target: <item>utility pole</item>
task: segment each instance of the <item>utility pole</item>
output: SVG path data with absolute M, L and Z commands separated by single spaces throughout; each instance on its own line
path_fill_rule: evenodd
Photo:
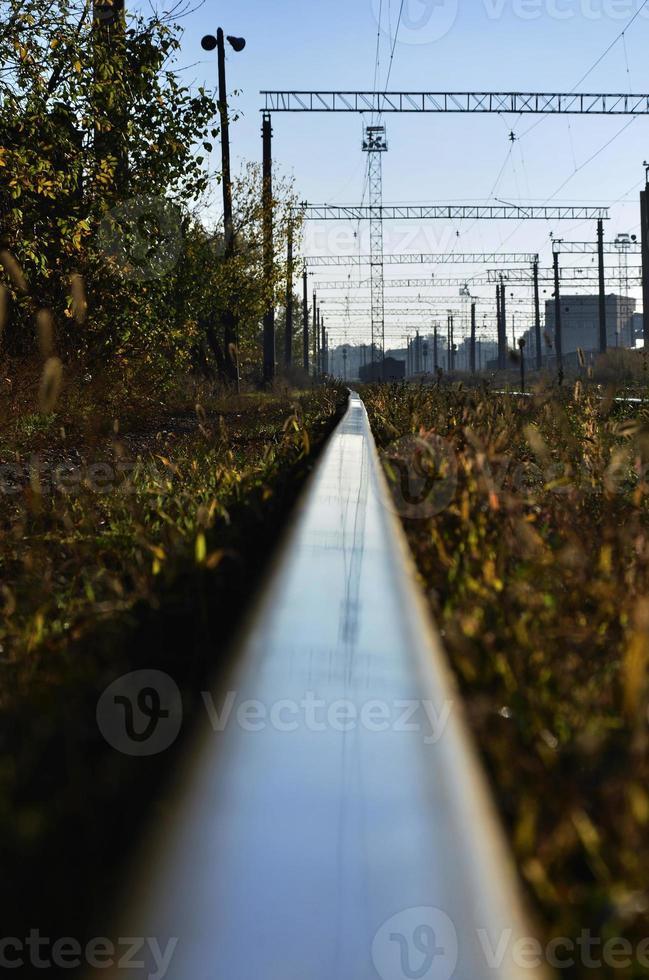
M 520 352 L 521 383 L 521 390 L 524 395 L 525 393 L 525 352 L 524 354 L 525 346 L 525 340 L 522 336 L 519 340 L 518 344 Z
M 561 385 L 563 378 L 562 336 L 561 309 L 560 282 L 559 256 L 558 245 L 555 244 L 553 257 L 554 265 L 555 305 L 555 346 L 559 382 Z
M 318 370 L 318 322 L 317 318 L 318 314 L 317 309 L 317 295 L 315 289 L 313 292 L 313 305 L 312 309 L 313 325 L 313 376 L 317 378 Z
M 502 369 L 507 370 L 507 336 L 506 291 L 504 281 L 501 280 L 501 321 L 502 343 Z
M 308 303 L 308 274 L 306 264 L 303 271 L 303 369 L 308 376 L 309 370 L 309 326 Z
M 219 112 L 221 132 L 222 177 L 224 220 L 225 250 L 226 255 L 231 255 L 233 250 L 233 238 L 232 195 L 228 109 L 225 64 L 225 50 L 224 33 L 221 27 L 217 29 L 217 37 L 218 85 L 219 91 L 218 108 Z
M 218 98 L 218 108 L 220 123 L 222 170 L 221 182 L 222 186 L 224 227 L 224 251 L 226 260 L 231 259 L 235 252 L 234 231 L 232 208 L 232 194 L 229 125 L 225 60 L 225 39 L 223 29 L 218 27 L 216 37 L 208 34 L 201 39 L 201 47 L 207 51 L 217 50 Z M 236 317 L 231 310 L 226 310 L 222 317 L 225 363 L 228 374 L 235 379 L 237 393 L 240 389 L 238 341 L 238 325 Z M 227 41 L 236 52 L 242 51 L 247 43 L 243 38 L 228 36 Z M 234 358 L 231 354 L 234 346 Z
M 321 373 L 321 313 L 320 307 L 318 307 L 316 313 L 316 377 L 319 377 Z
M 498 367 L 500 370 L 502 361 L 501 350 L 501 314 L 500 291 L 500 283 L 497 281 L 496 288 L 496 323 L 497 333 L 498 353 L 497 357 Z
M 452 313 L 450 316 L 450 346 L 451 368 L 451 372 L 455 372 L 455 355 L 454 332 L 454 317 Z
M 472 300 L 471 307 L 471 323 L 470 346 L 470 371 L 473 376 L 476 372 L 476 302 Z
M 641 193 L 641 231 L 642 265 L 643 305 L 643 333 L 645 356 L 649 353 L 649 163 L 645 162 L 645 188 Z
M 262 122 L 263 164 L 263 258 L 265 282 L 268 293 L 268 304 L 263 323 L 263 379 L 265 384 L 271 383 L 275 375 L 275 316 L 273 296 L 273 275 L 274 267 L 273 238 L 272 136 L 271 115 L 264 111 Z
M 542 352 L 541 329 L 540 304 L 539 291 L 539 264 L 537 258 L 533 264 L 534 302 L 535 330 L 536 364 L 537 371 L 541 371 L 542 367 Z
M 437 324 L 434 325 L 433 342 L 433 349 L 434 373 L 437 374 L 438 368 L 438 328 Z
M 507 365 L 506 315 L 505 288 L 503 276 L 501 274 L 500 279 L 500 283 L 497 287 L 497 326 L 498 348 L 498 366 L 500 370 L 505 370 Z
M 285 324 L 285 340 L 284 363 L 286 369 L 290 369 L 292 365 L 293 323 L 293 233 L 292 224 L 289 222 L 287 244 L 287 272 Z
M 604 225 L 602 219 L 598 219 L 597 229 L 598 247 L 599 281 L 599 349 L 601 354 L 606 353 L 607 347 L 607 329 L 605 279 L 604 250 Z
M 452 371 L 452 367 L 451 338 L 451 317 L 448 313 L 447 324 L 447 371 L 450 376 Z
M 327 353 L 327 339 L 325 327 L 325 321 L 324 316 L 321 319 L 321 350 L 322 354 L 321 361 L 321 373 L 323 376 L 328 372 Z

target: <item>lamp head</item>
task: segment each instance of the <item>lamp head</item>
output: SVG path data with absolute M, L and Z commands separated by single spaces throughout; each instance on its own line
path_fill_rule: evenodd
M 245 48 L 246 44 L 246 40 L 241 37 L 227 36 L 227 40 L 235 52 L 241 52 Z
M 207 35 L 202 38 L 201 43 L 202 48 L 207 51 L 211 51 L 215 49 L 217 45 L 217 40 L 215 36 L 211 35 Z

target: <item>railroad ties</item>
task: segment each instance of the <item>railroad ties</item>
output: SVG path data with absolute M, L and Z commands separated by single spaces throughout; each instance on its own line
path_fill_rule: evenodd
M 211 692 L 201 730 L 190 748 L 172 802 L 155 821 L 128 885 L 118 921 L 121 936 L 155 937 L 161 949 L 171 950 L 165 980 L 398 980 L 416 976 L 428 980 L 537 980 L 546 973 L 520 966 L 520 941 L 533 936 L 522 908 L 515 873 L 466 727 L 459 698 L 443 650 L 419 592 L 403 533 L 393 510 L 362 400 L 352 393 L 349 406 L 316 467 L 264 589 L 248 621 L 229 680 Z M 121 977 L 120 969 L 96 976 Z

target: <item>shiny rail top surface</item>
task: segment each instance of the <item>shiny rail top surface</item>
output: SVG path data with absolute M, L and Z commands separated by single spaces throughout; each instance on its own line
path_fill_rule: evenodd
M 237 665 L 227 687 L 237 698 L 222 732 L 207 724 L 190 751 L 181 784 L 165 818 L 158 821 L 131 881 L 119 934 L 156 938 L 163 950 L 170 937 L 178 938 L 165 975 L 170 980 L 428 980 L 539 977 L 537 970 L 520 968 L 512 960 L 516 939 L 527 934 L 509 861 L 472 749 L 465 737 L 461 710 L 437 639 L 426 620 L 396 519 L 388 506 L 387 492 L 362 401 L 353 394 L 347 413 L 328 444 L 241 643 Z M 215 709 L 223 715 L 226 691 L 212 692 Z

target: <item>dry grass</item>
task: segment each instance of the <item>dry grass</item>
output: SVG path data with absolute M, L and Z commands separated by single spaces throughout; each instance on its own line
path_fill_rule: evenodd
M 0 497 L 0 859 L 4 871 L 0 897 L 12 929 L 41 926 L 58 934 L 82 936 L 93 906 L 119 865 L 115 859 L 134 838 L 139 816 L 151 805 L 170 760 L 130 759 L 111 750 L 100 736 L 95 717 L 98 696 L 116 676 L 143 667 L 165 670 L 178 682 L 189 721 L 202 686 L 218 665 L 289 510 L 321 444 L 347 397 L 338 388 L 207 399 L 190 411 L 180 397 L 170 409 L 122 414 L 122 422 L 111 431 L 82 390 L 70 390 L 47 416 L 32 408 L 39 377 L 23 377 L 24 398 L 5 402 L 0 441 L 0 474 L 5 488 Z M 78 403 L 84 408 L 75 421 L 70 408 Z
M 449 387 L 368 389 L 365 396 L 375 435 L 384 448 L 402 435 L 434 432 L 448 441 L 457 462 L 457 488 L 449 507 L 430 519 L 406 521 L 409 539 L 436 618 L 465 695 L 471 722 L 490 773 L 521 872 L 539 909 L 547 936 L 577 937 L 586 928 L 605 939 L 623 937 L 636 944 L 649 935 L 649 718 L 649 407 L 625 408 L 577 387 L 562 394 L 541 391 L 529 400 Z M 637 962 L 609 974 L 624 978 L 646 976 L 646 969 Z M 570 976 L 593 976 L 592 969 L 576 967 Z

